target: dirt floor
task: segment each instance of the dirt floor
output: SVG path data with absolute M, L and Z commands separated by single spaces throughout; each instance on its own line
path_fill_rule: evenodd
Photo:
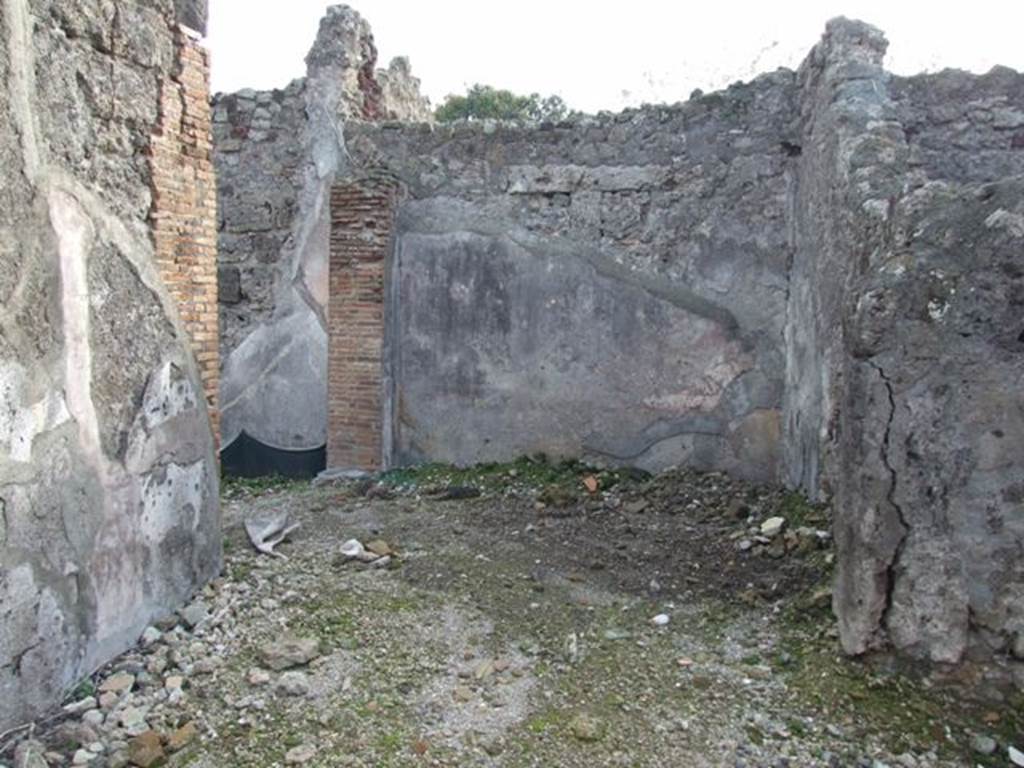
M 21 738 L 17 763 L 13 738 L 0 747 L 0 764 L 36 768 L 48 765 L 311 766 L 590 766 L 1010 766 L 1010 747 L 1024 748 L 1024 710 L 1021 699 L 965 668 L 953 680 L 898 667 L 884 659 L 853 661 L 840 656 L 829 606 L 832 556 L 828 512 L 779 489 L 751 487 L 719 475 L 596 472 L 577 465 L 552 465 L 540 459 L 460 471 L 437 467 L 318 487 L 307 484 L 228 484 L 224 492 L 226 572 L 179 615 L 148 629 L 139 647 L 79 685 L 64 712 Z M 286 513 L 301 526 L 278 548 L 284 559 L 255 552 L 246 535 L 243 520 Z M 347 556 L 352 539 L 384 556 Z

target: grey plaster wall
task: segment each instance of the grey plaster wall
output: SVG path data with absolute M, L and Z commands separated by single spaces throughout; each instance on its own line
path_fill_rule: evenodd
M 508 458 L 533 452 L 657 468 L 679 463 L 730 470 L 747 477 L 772 480 L 777 475 L 783 368 L 782 342 L 790 252 L 785 221 L 791 172 L 795 83 L 792 73 L 780 72 L 687 103 L 553 125 L 347 126 L 348 145 L 355 167 L 384 166 L 406 185 L 408 193 L 398 214 L 393 333 L 397 461 L 444 460 L 462 464 Z
M 855 654 L 889 645 L 908 655 L 944 662 L 1024 655 L 1024 584 L 1019 555 L 1024 539 L 1021 490 L 1024 479 L 1024 326 L 1020 312 L 1024 266 L 1021 126 L 1024 122 L 1023 76 L 1000 68 L 982 77 L 953 72 L 897 80 L 883 71 L 884 36 L 866 24 L 834 21 L 799 73 L 805 96 L 802 118 L 803 148 L 794 207 L 796 244 L 787 327 L 786 463 L 789 482 L 834 499 L 839 566 L 834 602 L 844 649 Z
M 220 313 L 222 361 L 221 389 L 222 445 L 229 445 L 242 430 L 266 444 L 283 449 L 306 449 L 323 446 L 326 436 L 326 338 L 328 191 L 337 174 L 347 168 L 343 123 L 352 117 L 429 119 L 430 111 L 406 60 L 397 60 L 386 70 L 376 70 L 376 50 L 369 24 L 348 6 L 331 6 L 321 22 L 316 40 L 307 57 L 307 76 L 280 90 L 216 95 L 213 102 L 215 162 L 218 176 Z
M 156 272 L 148 220 L 151 198 L 148 164 L 143 152 L 157 121 L 160 82 L 174 71 L 174 4 L 4 0 L 0 7 L 0 164 L 5 169 L 0 187 L 0 730 L 32 718 L 58 702 L 69 686 L 133 642 L 148 622 L 181 604 L 220 567 L 218 486 L 212 434 L 198 373 L 174 307 Z

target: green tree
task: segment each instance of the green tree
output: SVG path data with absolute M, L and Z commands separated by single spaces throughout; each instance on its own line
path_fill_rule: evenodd
M 482 119 L 547 121 L 558 121 L 567 117 L 568 109 L 564 101 L 557 94 L 543 97 L 535 93 L 528 96 L 518 95 L 507 90 L 497 89 L 486 85 L 476 84 L 469 88 L 465 95 L 449 95 L 444 102 L 435 109 L 435 117 L 440 122 L 449 122 L 461 119 L 477 120 Z

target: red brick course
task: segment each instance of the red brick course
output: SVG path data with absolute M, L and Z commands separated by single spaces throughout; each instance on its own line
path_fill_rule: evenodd
M 209 52 L 180 27 L 176 32 L 178 73 L 161 83 L 159 123 L 150 145 L 153 198 L 151 217 L 157 266 L 168 290 L 177 302 L 181 319 L 190 338 L 202 379 L 214 434 L 219 440 L 219 342 L 217 280 L 216 184 L 212 156 L 211 118 L 209 100 Z
M 333 468 L 376 470 L 382 468 L 384 383 L 383 378 L 383 347 L 385 331 L 385 297 L 387 262 L 392 246 L 392 233 L 398 187 L 394 180 L 386 177 L 374 177 L 334 186 L 331 192 L 331 227 L 329 253 L 328 356 L 328 411 L 327 466 Z

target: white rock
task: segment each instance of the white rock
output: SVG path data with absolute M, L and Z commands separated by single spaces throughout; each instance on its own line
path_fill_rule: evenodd
M 365 554 L 365 549 L 362 543 L 355 539 L 350 539 L 342 544 L 340 550 L 341 554 L 349 558 L 358 558 L 364 554 Z
M 162 638 L 162 632 L 154 626 L 149 626 L 144 630 L 141 638 L 143 645 L 148 646 L 158 641 Z
M 140 725 L 145 726 L 145 712 L 137 707 L 127 707 L 120 715 L 119 719 L 122 726 L 129 731 Z
M 285 756 L 285 764 L 303 764 L 310 761 L 315 757 L 317 752 L 316 748 L 310 745 L 303 745 L 290 749 Z
M 278 681 L 276 688 L 278 692 L 288 696 L 300 697 L 308 695 L 310 691 L 310 683 L 306 674 L 299 671 L 289 671 L 283 673 Z
M 247 673 L 247 680 L 250 685 L 257 686 L 265 685 L 270 682 L 271 678 L 269 673 L 259 668 L 250 668 Z
M 1024 768 L 1024 753 L 1012 746 L 1008 747 L 1008 756 L 1012 764 L 1019 767 Z
M 666 614 L 658 614 L 651 619 L 651 624 L 657 627 L 662 627 L 668 625 L 670 621 L 670 617 Z
M 204 623 L 209 615 L 209 609 L 205 602 L 201 600 L 195 600 L 183 609 L 179 611 L 179 615 L 188 629 L 195 629 Z
M 785 526 L 786 522 L 785 518 L 776 516 L 768 519 L 763 522 L 760 527 L 761 534 L 767 537 L 773 537 L 781 533 Z
M 80 715 L 87 711 L 97 708 L 98 704 L 95 697 L 90 696 L 62 707 L 64 712 L 73 715 Z
M 576 633 L 574 632 L 568 635 L 565 644 L 565 654 L 566 660 L 570 663 L 575 664 L 579 662 L 581 658 L 579 643 L 579 639 Z
M 101 726 L 106 718 L 100 710 L 90 710 L 82 715 L 82 722 L 87 725 L 94 728 Z
M 168 690 L 179 690 L 183 688 L 184 682 L 183 677 L 176 675 L 168 676 L 164 681 L 164 687 Z

